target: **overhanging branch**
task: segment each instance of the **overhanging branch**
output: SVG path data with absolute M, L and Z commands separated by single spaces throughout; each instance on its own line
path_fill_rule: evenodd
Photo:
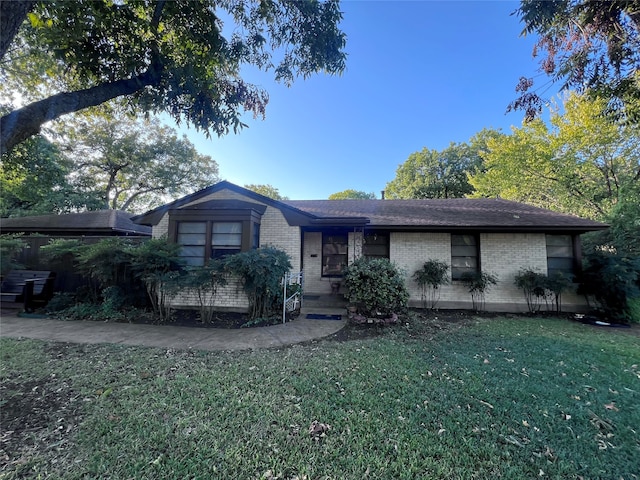
M 159 82 L 161 75 L 161 67 L 153 64 L 147 71 L 135 77 L 101 84 L 90 88 L 73 92 L 63 92 L 39 101 L 34 102 L 14 111 L 0 118 L 0 155 L 12 149 L 17 144 L 38 133 L 44 123 L 58 118 L 63 115 L 101 104 L 109 100 L 134 93 Z

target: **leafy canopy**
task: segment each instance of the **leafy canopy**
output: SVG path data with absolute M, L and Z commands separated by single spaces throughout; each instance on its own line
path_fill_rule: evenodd
M 511 135 L 500 136 L 490 140 L 484 156 L 483 169 L 471 175 L 470 182 L 476 190 L 475 196 L 492 197 L 496 196 L 603 221 L 621 201 L 633 201 L 637 204 L 640 175 L 640 132 L 637 126 L 616 122 L 605 115 L 606 99 L 593 99 L 573 94 L 565 100 L 563 113 L 559 107 L 551 111 L 550 126 L 538 119 L 517 128 L 513 127 Z
M 482 160 L 479 153 L 485 148 L 486 139 L 499 135 L 499 132 L 492 130 L 483 130 L 471 139 L 469 143 L 452 144 L 443 151 L 430 150 L 426 148 L 418 152 L 412 153 L 406 161 L 397 168 L 395 178 L 386 185 L 385 193 L 389 198 L 400 199 L 445 198 L 459 198 L 467 196 L 474 191 L 473 186 L 469 184 L 467 175 L 480 167 Z
M 564 90 L 575 89 L 581 93 L 590 92 L 608 101 L 610 108 L 617 110 L 626 105 L 626 114 L 637 124 L 640 119 L 640 108 L 629 109 L 629 102 L 637 107 L 640 96 L 640 9 L 640 0 L 567 0 L 555 1 L 521 0 L 519 8 L 514 13 L 519 16 L 524 25 L 523 35 L 535 34 L 539 37 L 533 52 L 533 56 L 540 56 L 540 72 L 550 77 L 553 82 L 560 82 Z M 526 120 L 531 120 L 541 113 L 545 101 L 533 88 L 534 80 L 522 77 L 517 87 L 520 97 L 510 104 L 509 110 L 518 109 L 525 110 Z
M 80 192 L 70 183 L 69 178 L 74 172 L 73 162 L 66 156 L 60 146 L 41 135 L 36 135 L 17 146 L 10 152 L 2 156 L 0 167 L 0 217 L 16 217 L 28 215 L 36 215 L 68 213 L 76 211 L 98 209 L 102 204 L 99 195 L 91 191 Z
M 63 143 L 67 156 L 72 162 L 74 174 L 71 181 L 78 192 L 86 192 L 89 197 L 92 191 L 101 198 L 101 208 L 135 211 L 144 211 L 166 202 L 167 198 L 176 198 L 218 182 L 218 165 L 211 157 L 199 154 L 193 145 L 184 135 L 180 138 L 174 129 L 161 124 L 155 119 L 142 120 L 116 109 L 79 119 L 76 125 L 68 130 Z
M 244 81 L 240 75 L 242 65 L 253 65 L 264 70 L 272 70 L 277 80 L 289 85 L 298 76 L 307 77 L 319 71 L 337 75 L 345 69 L 345 35 L 337 27 L 342 17 L 337 0 L 295 2 L 285 1 L 206 0 L 140 1 L 76 0 L 33 1 L 25 10 L 21 2 L 3 2 L 3 19 L 15 23 L 21 19 L 26 20 L 15 37 L 12 29 L 5 29 L 0 33 L 2 42 L 0 79 L 3 84 L 18 85 L 31 102 L 1 117 L 0 152 L 4 152 L 38 132 L 43 124 L 66 114 L 122 97 L 131 109 L 147 112 L 166 112 L 177 121 L 184 121 L 200 130 L 221 135 L 246 126 L 241 120 L 242 110 L 264 117 L 268 96 L 265 91 Z
M 276 200 L 288 200 L 288 197 L 281 195 L 278 188 L 274 187 L 269 184 L 245 184 L 244 188 Z
M 369 193 L 362 191 L 352 189 L 348 189 L 343 191 L 334 193 L 329 195 L 328 199 L 331 200 L 357 199 L 375 199 L 376 197 L 375 193 L 371 192 Z

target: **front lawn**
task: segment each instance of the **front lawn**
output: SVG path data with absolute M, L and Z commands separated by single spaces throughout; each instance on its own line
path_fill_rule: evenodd
M 116 346 L 80 345 L 1 339 L 0 478 L 225 479 L 447 479 L 540 478 L 637 479 L 640 471 L 640 338 L 627 330 L 603 329 L 556 319 L 499 318 L 445 326 L 437 333 L 416 321 L 387 330 L 378 337 L 344 342 L 324 341 L 283 349 L 233 353 L 205 353 Z M 309 427 L 314 420 L 331 427 L 321 435 L 309 435 Z

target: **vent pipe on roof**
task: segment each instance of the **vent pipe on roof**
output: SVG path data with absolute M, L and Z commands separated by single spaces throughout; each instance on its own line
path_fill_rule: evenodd
M 381 193 L 381 199 L 384 200 L 385 198 L 385 190 L 382 190 Z

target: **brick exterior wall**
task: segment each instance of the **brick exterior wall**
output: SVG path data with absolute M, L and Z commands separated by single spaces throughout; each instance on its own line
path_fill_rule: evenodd
M 546 244 L 545 234 L 539 233 L 513 234 L 503 233 L 484 233 L 479 235 L 480 245 L 480 262 L 482 270 L 494 274 L 498 279 L 498 283 L 490 288 L 486 295 L 486 310 L 520 312 L 528 310 L 523 294 L 514 284 L 515 275 L 521 270 L 530 268 L 543 273 L 547 273 Z M 260 237 L 260 246 L 273 246 L 285 251 L 291 257 L 292 269 L 295 273 L 304 268 L 305 293 L 326 295 L 332 292 L 331 284 L 341 279 L 322 276 L 322 232 L 305 232 L 302 239 L 299 227 L 289 225 L 280 210 L 268 205 L 261 220 Z M 421 306 L 421 289 L 412 278 L 413 273 L 421 267 L 426 260 L 435 259 L 451 264 L 451 237 L 450 233 L 392 232 L 390 236 L 390 260 L 405 272 L 411 306 Z M 471 295 L 460 281 L 442 286 L 438 308 L 472 308 Z M 230 279 L 228 285 L 219 291 L 215 306 L 222 309 L 247 310 L 248 301 L 237 279 Z M 352 262 L 362 254 L 362 232 L 348 232 L 348 262 Z M 565 293 L 562 300 L 562 306 L 564 311 L 579 311 L 588 309 L 585 300 L 574 293 Z M 214 199 L 234 199 L 256 202 L 240 194 L 227 189 L 197 200 L 194 204 Z M 185 307 L 197 306 L 198 302 L 194 292 L 184 292 L 175 299 L 174 305 Z M 157 239 L 168 233 L 168 213 L 153 229 L 152 236 Z
M 515 276 L 522 269 L 531 269 L 547 274 L 546 241 L 544 234 L 480 233 L 480 264 L 483 271 L 494 274 L 497 278 L 497 284 L 491 287 L 486 294 L 486 310 L 519 312 L 528 311 L 523 292 L 514 285 Z M 407 284 L 410 294 L 410 306 L 421 306 L 421 290 L 412 278 L 413 272 L 420 268 L 425 261 L 433 259 L 451 263 L 451 239 L 449 233 L 428 233 L 396 232 L 391 234 L 390 259 L 407 273 Z M 472 308 L 471 295 L 461 282 L 457 281 L 441 287 L 439 308 Z M 579 311 L 587 308 L 586 301 L 574 293 L 565 293 L 562 299 L 562 306 L 564 311 Z
M 261 220 L 260 231 L 260 247 L 272 246 L 284 251 L 290 256 L 293 272 L 301 270 L 301 241 L 299 227 L 289 225 L 279 209 L 268 206 Z M 218 290 L 214 306 L 223 310 L 246 311 L 248 307 L 248 299 L 238 279 L 230 278 L 227 285 Z M 196 292 L 184 291 L 173 299 L 172 304 L 178 308 L 197 307 L 199 303 Z M 197 200 L 188 205 L 200 203 L 215 199 L 234 199 L 259 203 L 233 191 L 223 190 Z M 169 215 L 165 214 L 161 221 L 152 230 L 152 238 L 159 238 L 168 234 Z
M 482 270 L 494 274 L 497 278 L 497 284 L 491 287 L 486 294 L 486 310 L 497 311 L 526 312 L 527 308 L 523 293 L 514 284 L 515 275 L 522 269 L 531 269 L 547 274 L 546 241 L 544 234 L 524 234 L 486 233 L 479 235 L 480 245 L 480 262 Z M 392 232 L 390 236 L 390 260 L 405 272 L 407 286 L 410 293 L 410 306 L 422 307 L 421 289 L 412 278 L 414 272 L 422 267 L 423 263 L 430 259 L 442 261 L 450 265 L 451 261 L 451 237 L 450 233 Z M 309 294 L 331 294 L 331 282 L 336 279 L 321 278 L 322 246 L 322 234 L 318 232 L 307 232 L 304 236 L 304 250 L 305 292 Z M 449 308 L 472 309 L 472 303 L 470 294 L 462 282 L 456 281 L 443 286 L 440 293 L 440 300 L 436 308 Z M 574 293 L 564 293 L 562 300 L 563 311 L 581 311 L 587 308 L 585 300 Z M 361 233 L 349 233 L 349 264 L 354 260 L 354 252 L 361 251 Z

